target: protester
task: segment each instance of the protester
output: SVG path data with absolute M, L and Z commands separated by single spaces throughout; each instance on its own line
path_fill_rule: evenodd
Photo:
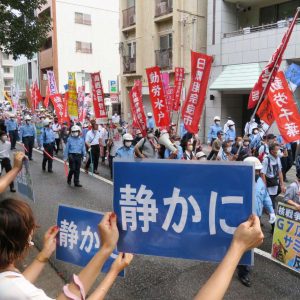
M 9 120 L 5 123 L 7 132 L 9 136 L 11 144 L 11 150 L 17 149 L 15 148 L 18 137 L 18 127 L 17 123 L 15 119 L 15 114 L 10 114 L 10 116 Z
M 266 140 L 262 142 L 262 144 L 259 149 L 258 153 L 258 157 L 262 162 L 264 158 L 264 157 L 269 154 L 269 146 L 272 144 L 274 144 L 276 137 L 274 134 L 269 134 L 266 136 Z
M 137 129 L 136 131 L 136 135 L 133 141 L 133 146 L 135 146 L 143 137 L 143 135 L 140 129 Z
M 12 169 L 10 158 L 10 151 L 11 145 L 8 139 L 6 132 L 1 132 L 0 137 L 0 151 L 1 173 L 2 174 L 4 168 L 6 173 L 9 173 Z M 14 183 L 13 180 L 10 184 L 10 191 L 14 193 L 16 191 L 14 187 Z
M 116 151 L 116 156 L 114 156 L 118 158 L 129 159 L 133 159 L 134 157 L 134 151 L 135 149 L 132 144 L 133 140 L 133 138 L 131 134 L 127 133 L 123 135 L 123 146 Z
M 55 142 L 55 136 L 53 131 L 50 127 L 50 120 L 45 118 L 44 123 L 44 127 L 42 131 L 41 140 L 41 142 L 43 146 L 42 151 L 43 149 L 43 155 L 42 170 L 45 171 L 46 169 L 46 165 L 48 162 L 48 171 L 49 173 L 53 173 L 53 157 Z
M 68 138 L 70 134 L 69 129 L 67 123 L 68 122 L 64 122 L 61 128 L 60 137 L 61 141 L 62 141 L 63 150 L 64 152 L 67 142 Z
M 261 230 L 259 220 L 257 216 L 250 216 L 247 221 L 239 225 L 235 232 L 231 245 L 226 254 L 224 258 L 218 267 L 198 293 L 195 298 L 195 300 L 222 300 L 230 284 L 232 277 L 239 262 L 245 252 L 261 245 L 263 241 L 264 236 Z
M 286 192 L 283 199 L 286 203 L 294 207 L 299 211 L 300 211 L 300 170 L 297 170 L 297 171 L 296 175 L 297 179 L 287 187 Z
M 251 150 L 249 146 L 250 141 L 248 137 L 245 137 L 244 139 L 241 137 L 236 137 L 235 142 L 232 146 L 232 150 L 231 152 L 232 154 L 237 156 L 236 160 L 239 161 L 243 161 L 246 157 L 251 156 Z
M 207 157 L 205 153 L 201 151 L 199 152 L 197 152 L 196 155 L 196 159 L 202 161 L 206 161 L 207 159 Z
M 207 159 L 210 160 L 216 160 L 216 158 L 222 146 L 224 133 L 222 132 L 224 131 L 218 131 L 217 135 L 217 139 L 212 143 L 212 149 Z
M 101 125 L 99 130 L 100 136 L 100 148 L 101 158 L 102 164 L 105 164 L 106 153 L 107 149 L 108 133 L 108 131 L 105 125 Z
M 81 130 L 79 126 L 75 125 L 71 128 L 71 136 L 68 138 L 66 146 L 64 152 L 64 160 L 66 163 L 68 159 L 69 161 L 69 171 L 68 175 L 67 180 L 68 185 L 71 185 L 72 177 L 74 174 L 74 183 L 75 187 L 82 187 L 79 180 L 81 163 L 85 158 L 86 154 L 85 143 L 83 139 L 80 135 Z
M 196 160 L 196 155 L 194 151 L 193 142 L 192 140 L 189 140 L 186 145 L 185 150 L 183 154 L 183 159 L 186 160 Z
M 54 124 L 52 125 L 52 129 L 54 133 L 55 139 L 56 148 L 55 151 L 57 156 L 59 149 L 60 151 L 60 140 L 61 126 L 58 122 L 58 118 L 54 118 Z
M 122 135 L 122 128 L 120 127 L 117 128 L 117 133 L 111 138 L 109 140 L 107 145 L 109 153 L 109 165 L 111 176 L 112 179 L 113 177 L 113 160 L 116 155 L 117 150 L 122 147 L 123 143 L 121 133 Z
M 150 158 L 154 159 L 158 158 L 158 152 L 160 148 L 160 146 L 157 139 L 154 134 L 152 129 L 148 128 L 147 132 L 147 136 L 143 138 L 138 142 L 134 148 L 136 156 L 140 158 Z
M 45 295 L 43 290 L 36 288 L 33 284 L 37 279 L 54 251 L 57 243 L 56 239 L 59 229 L 57 226 L 50 227 L 44 236 L 44 243 L 41 251 L 30 265 L 26 268 L 22 274 L 16 267 L 17 262 L 23 259 L 32 244 L 32 239 L 37 226 L 31 209 L 27 203 L 17 200 L 8 198 L 0 202 L 0 242 L 0 299 L 51 299 Z M 116 247 L 119 235 L 116 223 L 116 215 L 113 213 L 106 213 L 99 225 L 99 233 L 101 240 L 101 248 L 83 270 L 76 277 L 74 274 L 74 281 L 64 287 L 63 292 L 56 298 L 57 300 L 78 299 L 85 299 L 85 298 L 99 274 L 99 271 Z M 133 255 L 120 253 L 102 282 L 98 286 L 86 299 L 104 299 L 107 293 L 120 272 L 132 262 Z
M 170 139 L 170 141 L 177 150 L 177 151 L 172 152 L 172 150 L 165 147 L 164 156 L 165 159 L 175 159 L 179 160 L 183 159 L 183 150 L 181 146 L 180 145 L 180 137 L 178 136 L 171 136 Z
M 208 135 L 208 139 L 207 143 L 211 145 L 211 147 L 215 139 L 217 139 L 217 136 L 218 132 L 222 131 L 222 127 L 220 125 L 220 118 L 219 116 L 215 116 L 214 119 L 214 124 L 210 126 L 210 129 Z
M 232 149 L 231 142 L 229 141 L 224 141 L 220 150 L 217 156 L 217 160 L 220 161 L 235 161 L 237 159 L 237 155 L 234 155 L 231 153 Z
M 120 117 L 116 111 L 112 117 L 112 123 L 116 124 L 120 124 Z
M 92 129 L 87 132 L 85 141 L 89 155 L 89 158 L 86 164 L 85 169 L 85 170 L 87 174 L 89 169 L 91 162 L 92 164 L 93 168 L 91 173 L 98 174 L 100 173 L 97 171 L 99 162 L 100 152 L 100 138 L 101 138 L 100 134 L 98 130 L 98 125 L 95 120 L 92 120 L 91 123 Z
M 25 118 L 25 124 L 20 127 L 20 138 L 23 144 L 24 144 L 25 154 L 28 156 L 29 160 L 32 160 L 32 153 L 36 136 L 36 130 L 34 125 L 32 124 L 31 123 L 32 118 L 28 115 L 26 115 Z

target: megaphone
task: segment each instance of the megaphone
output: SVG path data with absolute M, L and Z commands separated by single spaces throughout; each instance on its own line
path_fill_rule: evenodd
M 170 140 L 169 135 L 168 133 L 165 133 L 161 134 L 161 135 L 158 140 L 159 144 L 163 145 L 173 153 L 173 152 L 177 152 L 178 151 L 176 147 L 174 146 Z

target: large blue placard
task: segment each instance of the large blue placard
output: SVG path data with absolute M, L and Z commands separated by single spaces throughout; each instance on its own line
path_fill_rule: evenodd
M 254 211 L 253 191 L 254 185 L 254 166 L 243 163 L 203 163 L 199 162 L 147 160 L 143 161 L 128 161 L 114 160 L 114 210 L 117 215 L 120 234 L 118 245 L 118 251 L 149 255 L 200 260 L 211 261 L 221 261 L 230 245 L 235 228 L 241 223 L 247 220 Z M 242 257 L 241 264 L 253 265 L 253 252 L 249 251 Z
M 58 228 L 59 226 L 58 243 L 56 253 L 56 259 L 83 267 L 87 265 L 87 264 L 100 249 L 100 238 L 98 232 L 98 225 L 101 221 L 103 217 L 102 213 L 97 212 L 80 208 L 77 208 L 64 205 L 59 205 L 57 223 Z M 102 268 L 101 272 L 107 273 L 118 254 L 119 253 L 115 250 L 111 255 Z M 124 277 L 124 271 L 118 275 Z

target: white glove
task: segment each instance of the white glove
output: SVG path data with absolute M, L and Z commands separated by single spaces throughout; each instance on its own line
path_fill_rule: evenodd
M 276 220 L 276 216 L 275 213 L 271 213 L 270 215 L 269 222 L 270 224 L 274 224 Z

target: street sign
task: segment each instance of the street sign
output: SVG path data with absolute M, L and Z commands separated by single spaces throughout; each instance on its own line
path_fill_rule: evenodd
M 166 161 L 148 160 L 136 162 L 116 160 L 114 162 L 114 210 L 117 215 L 120 236 L 118 244 L 118 251 L 149 255 L 201 260 L 210 261 L 221 261 L 229 248 L 235 228 L 253 213 L 254 166 L 243 163 L 205 163 L 181 161 Z M 249 265 L 253 263 L 253 252 L 246 252 L 240 263 Z
M 27 159 L 23 161 L 23 165 L 21 170 L 18 174 L 16 178 L 16 184 L 18 192 L 23 196 L 34 202 L 35 202 L 35 199 L 34 194 L 32 181 L 30 171 L 29 165 L 29 161 Z
M 94 211 L 63 205 L 59 205 L 57 222 L 57 226 L 60 228 L 59 233 L 58 242 L 56 250 L 56 259 L 83 267 L 85 267 L 88 263 L 100 249 L 100 238 L 98 232 L 98 225 L 101 221 L 104 214 Z M 107 273 L 119 253 L 115 250 L 111 255 L 104 265 L 101 271 Z M 118 275 L 124 277 L 124 272 L 122 272 Z
M 118 88 L 117 81 L 115 80 L 109 80 L 109 92 L 110 94 L 114 94 L 118 93 Z

